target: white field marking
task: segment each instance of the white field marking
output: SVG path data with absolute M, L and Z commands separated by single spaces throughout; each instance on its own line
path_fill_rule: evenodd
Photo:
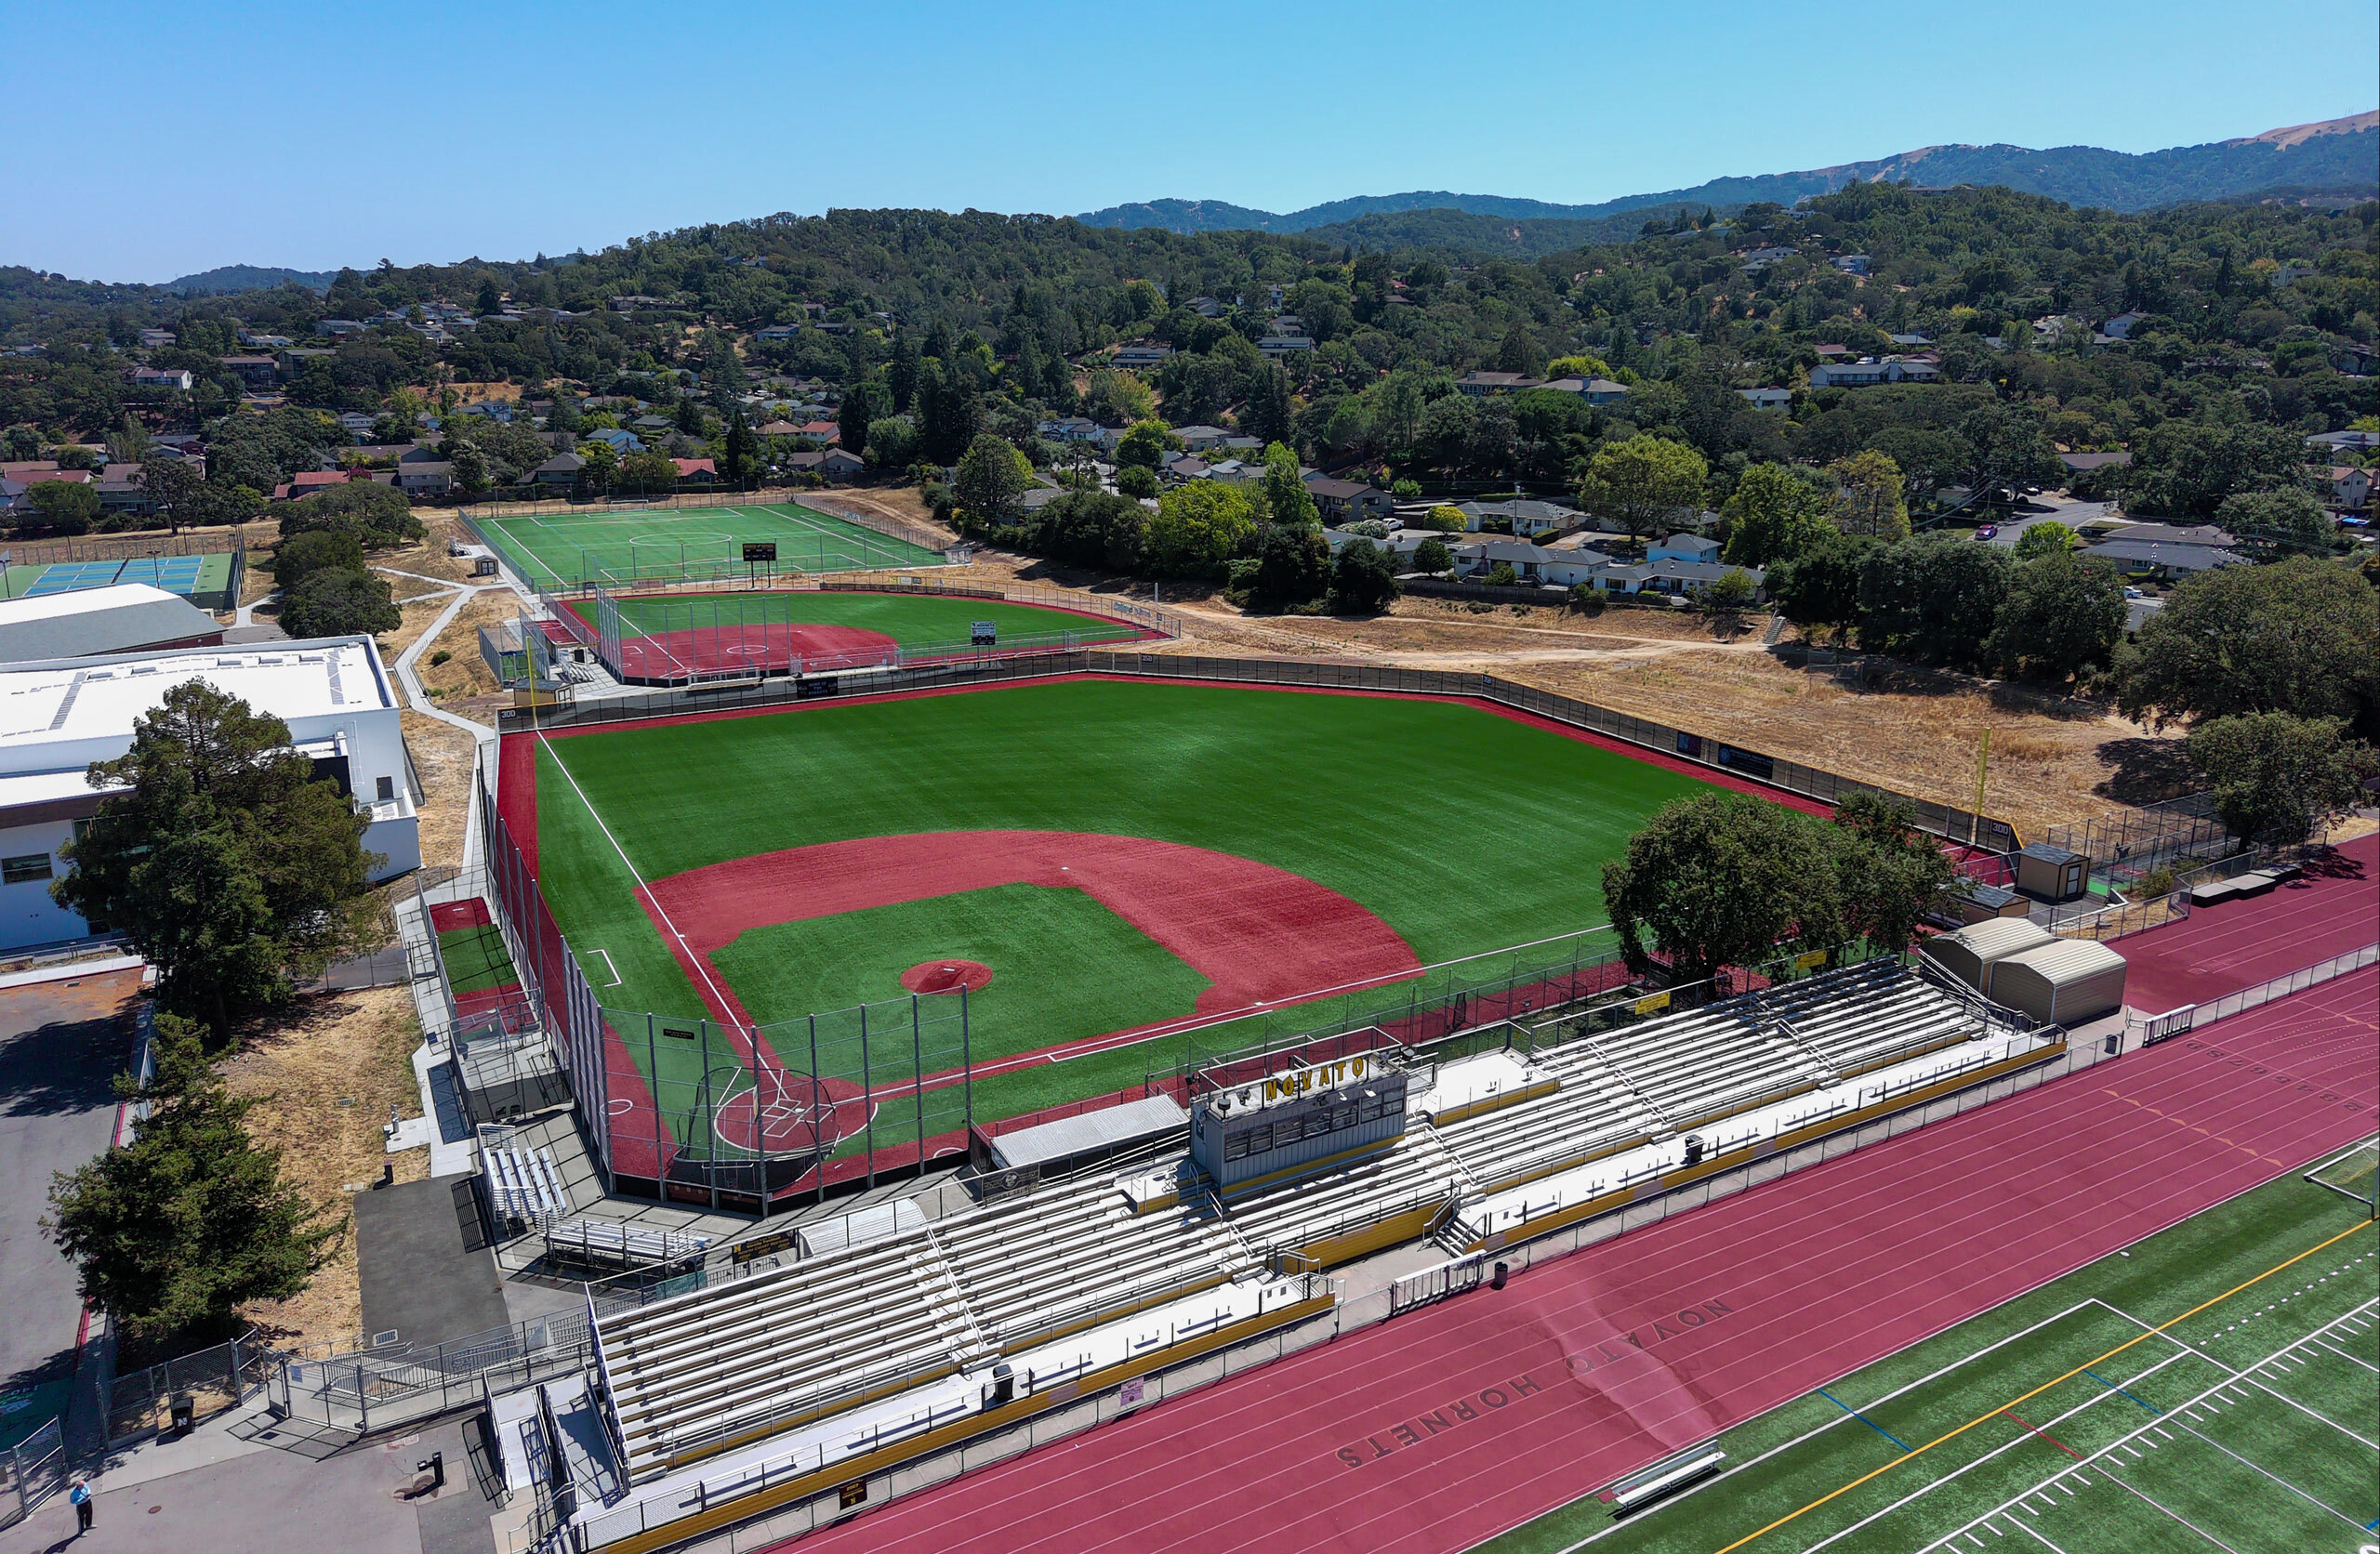
M 2380 1368 L 2344 1350 L 2339 1349 L 2326 1341 L 2316 1339 L 2319 1346 L 2340 1357 L 2366 1369 L 2380 1373 Z
M 503 520 L 488 520 L 489 526 L 500 532 L 506 540 L 511 542 L 507 552 L 516 549 L 532 564 L 538 568 L 557 585 L 564 585 L 564 580 L 536 551 L 535 547 L 512 533 L 510 530 Z
M 2118 1396 L 2113 1390 L 2103 1389 L 2081 1403 L 2042 1422 L 2040 1431 L 2027 1430 L 1986 1454 L 1929 1482 L 1819 1542 L 1809 1546 L 1803 1554 L 1813 1554 L 1912 1503 L 1971 1470 L 2020 1445 L 2030 1443 L 2037 1435 L 2075 1416 L 2086 1409 Z M 2128 1387 L 2187 1356 L 2173 1355 L 2126 1377 L 2124 1384 Z M 2057 1503 L 2048 1493 L 2049 1486 L 2057 1482 L 2053 1479 L 2039 1488 L 2044 1501 L 2054 1508 Z
M 610 988 L 621 985 L 622 980 L 608 951 L 600 948 L 589 950 L 589 954 L 602 957 L 611 975 L 611 981 L 605 985 Z
M 2167 1441 L 2174 1441 L 2174 1437 L 2162 1429 L 2161 1419 L 2152 1419 L 2133 1431 L 2110 1442 L 2041 1482 L 2028 1488 L 1964 1525 L 1927 1547 L 1926 1554 L 1942 1547 L 1957 1537 L 1977 1526 L 1988 1523 L 1993 1518 L 1999 1516 L 2041 1491 L 2048 1484 L 2096 1463 L 2102 1475 L 2128 1489 L 2134 1488 L 2115 1476 L 2110 1465 L 2118 1460 L 2113 1454 L 2120 1449 L 2130 1451 L 2136 1459 L 2143 1455 L 2132 1442 L 2137 1441 L 2144 1442 L 2154 1450 L 2157 1444 L 2153 1435 L 2163 1434 Z M 2165 1415 L 2162 1418 L 2170 1418 L 2188 1408 L 2201 1404 L 2205 1398 L 2234 1385 L 2234 1380 L 2228 1378 L 2215 1383 L 2195 1397 L 2186 1400 Z M 2305 1340 L 2294 1337 L 2290 1342 L 2273 1352 L 2279 1353 Z M 2195 1357 L 2224 1370 L 2229 1370 L 2209 1357 L 2199 1355 Z M 2108 1304 L 2094 1297 L 2083 1304 Z M 2327 1331 L 2335 1322 L 2317 1331 Z M 2117 1310 L 2120 1315 L 2125 1314 L 2109 1305 L 2109 1310 Z M 2139 1494 L 2135 1488 L 2133 1493 Z M 2217 1541 L 2210 1538 L 2210 1542 Z
M 1279 999 L 1255 1001 L 1237 1009 L 1160 1023 L 1122 1034 L 1130 1039 L 1095 1037 L 1066 1046 L 1016 1055 L 1013 1059 L 976 1065 L 976 1071 L 996 1073 L 1037 1062 L 1057 1063 L 1170 1036 L 1187 1034 L 1261 1013 L 1318 1001 L 1342 993 L 1385 988 L 1427 976 L 1430 972 L 1465 961 L 1517 952 L 1570 938 L 1580 938 L 1610 929 L 1608 923 L 1587 929 L 1482 952 L 1402 972 L 1299 992 Z
M 1932 1382 L 1948 1373 L 2062 1320 L 2092 1303 L 2087 1298 L 1975 1351 L 1970 1352 L 1863 1405 L 1864 1412 Z M 1838 1411 L 1818 1426 L 1705 1480 L 1663 1502 L 1674 1505 L 1782 1453 L 1797 1448 L 1852 1418 L 1850 1414 Z M 1557 1554 L 1572 1554 L 1631 1524 L 1621 1521 L 1569 1545 Z M 1825 1384 L 1831 1387 L 1846 1377 L 1839 1377 Z
M 2308 1341 L 2314 1341 L 2347 1318 L 2380 1308 L 2380 1299 L 2374 1299 L 2288 1343 L 2245 1371 L 2235 1369 L 2166 1330 L 2158 1336 L 2228 1373 L 2235 1381 L 2260 1390 L 2352 1439 L 2369 1450 L 2380 1452 L 2380 1445 L 2287 1394 L 2265 1385 L 2254 1373 L 2266 1369 Z M 2157 1331 L 2136 1317 L 2093 1297 L 2094 1301 L 2129 1322 L 2150 1331 Z
M 652 909 L 685 951 L 688 958 L 722 1009 L 732 1007 L 724 993 L 711 976 L 703 957 L 693 950 L 657 899 L 653 897 L 644 880 L 596 809 L 588 798 L 573 773 L 540 728 L 536 736 L 540 744 L 564 775 L 584 806 L 651 904 Z

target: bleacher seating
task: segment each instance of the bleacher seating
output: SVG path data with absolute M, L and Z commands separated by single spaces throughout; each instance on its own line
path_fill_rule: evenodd
M 1351 1165 L 1262 1190 L 1234 1203 L 1231 1217 L 1246 1243 L 1262 1258 L 1329 1241 L 1419 1208 L 1442 1205 L 1467 1185 L 1461 1165 L 1430 1129 L 1413 1125 L 1396 1149 Z
M 1661 1126 L 1655 1115 L 1585 1041 L 1577 1041 L 1536 1054 L 1532 1070 L 1559 1080 L 1562 1087 L 1555 1092 L 1434 1129 L 1481 1190 L 1497 1190 L 1646 1141 Z
M 929 1240 L 915 1234 L 842 1256 L 820 1258 L 603 1318 L 599 1326 L 631 1480 L 652 1476 L 698 1450 L 850 1407 L 881 1392 L 947 1374 L 978 1350 L 972 1325 Z
M 569 1197 L 550 1152 L 542 1147 L 525 1151 L 494 1147 L 483 1151 L 483 1168 L 495 1212 L 500 1220 L 535 1227 L 554 1225 L 571 1212 Z
M 574 1219 L 549 1227 L 544 1235 L 550 1258 L 581 1265 L 628 1268 L 667 1266 L 700 1259 L 711 1244 L 708 1237 L 690 1232 L 597 1219 Z

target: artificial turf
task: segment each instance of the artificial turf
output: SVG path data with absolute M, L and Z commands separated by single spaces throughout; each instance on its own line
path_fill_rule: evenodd
M 736 593 L 622 597 L 615 599 L 626 639 L 662 632 L 790 624 L 844 626 L 878 632 L 912 652 L 935 649 L 964 650 L 970 645 L 974 622 L 993 622 L 1002 646 L 1038 645 L 1065 636 L 1081 644 L 1125 640 L 1140 636 L 1132 626 L 1062 611 L 992 600 L 859 592 L 815 592 L 749 591 Z M 591 626 L 596 613 L 591 605 L 575 607 Z
M 1075 680 L 568 735 L 538 751 L 540 881 L 563 932 L 583 956 L 601 948 L 621 979 L 602 998 L 613 1008 L 696 1016 L 704 1006 L 633 894 L 638 882 L 777 849 L 897 834 L 995 829 L 1087 831 L 1182 843 L 1272 864 L 1339 892 L 1381 916 L 1426 965 L 1604 923 L 1598 870 L 1662 804 L 1710 789 L 1696 779 L 1467 704 L 1187 684 Z M 1140 1085 L 1157 1052 L 1128 1048 L 974 1080 L 976 1116 L 994 1118 Z M 1074 990 L 1015 998 L 1017 1027 L 1065 1028 Z M 976 957 L 1004 974 L 1021 947 L 1000 920 L 974 924 Z M 814 996 L 825 1008 L 850 987 L 786 977 L 766 994 L 774 1009 Z M 895 968 L 959 950 L 940 939 L 884 945 L 878 958 Z M 1126 1028 L 1169 1017 L 1172 1003 L 1154 996 L 1145 1007 L 1103 1015 Z
M 2355 1548 L 2355 1528 L 2380 1516 L 2380 1482 L 2362 1441 L 2380 1439 L 2380 1345 L 2364 1312 L 2380 1300 L 2380 1240 L 2362 1207 L 2288 1174 L 1718 1436 L 1726 1475 L 1622 1522 L 1597 1498 L 1583 1499 L 1477 1547 L 1486 1554 L 1707 1554 L 1739 1547 L 1749 1554 L 1837 1548 L 1846 1551 L 2013 1548 L 2066 1550 Z M 2185 1531 L 2176 1515 L 2220 1541 Z
M 930 958 L 969 959 L 998 968 L 992 983 L 967 997 L 972 1058 L 979 1061 L 1192 1012 L 1206 979 L 1080 889 L 1014 884 L 748 929 L 713 958 L 752 1016 L 765 1025 L 815 1012 L 906 996 L 899 975 Z M 937 995 L 937 1001 L 956 1006 L 956 995 Z
M 775 572 L 824 572 L 939 565 L 940 554 L 799 504 L 782 503 L 658 510 L 611 509 L 473 520 L 526 581 L 548 587 L 644 578 L 727 577 L 745 573 L 741 547 L 747 542 L 774 542 L 778 547 Z
M 496 925 L 488 923 L 441 931 L 437 936 L 441 957 L 446 969 L 452 992 L 462 994 L 519 985 L 520 978 Z

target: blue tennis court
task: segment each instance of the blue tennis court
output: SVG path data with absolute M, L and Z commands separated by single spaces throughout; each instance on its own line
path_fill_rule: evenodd
M 186 596 L 197 588 L 205 558 L 196 556 L 52 563 L 25 593 L 29 597 L 124 584 L 146 584 Z

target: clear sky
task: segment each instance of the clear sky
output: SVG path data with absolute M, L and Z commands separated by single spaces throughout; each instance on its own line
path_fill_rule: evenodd
M 1432 188 L 1581 203 L 1750 174 L 1830 165 L 1948 141 L 2098 145 L 2133 152 L 2220 139 L 2380 107 L 2380 7 L 2366 0 L 2259 7 L 2196 1 L 1963 4 L 1438 3 L 1117 5 L 610 3 L 366 6 L 0 0 L 10 70 L 0 101 L 0 260 L 101 280 L 157 282 L 229 262 L 321 269 L 564 252 L 694 223 L 845 205 L 1073 213 L 1169 195 L 1286 210 L 1344 196 Z

